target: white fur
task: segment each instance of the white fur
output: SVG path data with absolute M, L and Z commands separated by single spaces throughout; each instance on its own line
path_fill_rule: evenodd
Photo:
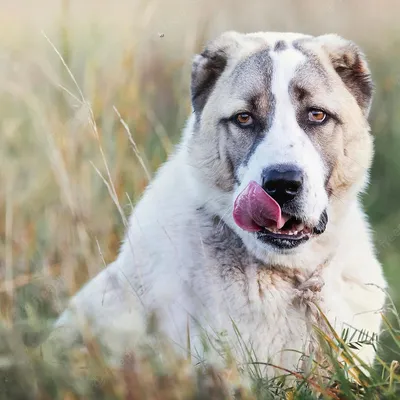
M 217 275 L 216 262 L 205 251 L 199 231 L 196 210 L 206 202 L 234 228 L 231 213 L 233 197 L 210 187 L 200 179 L 191 165 L 188 148 L 194 128 L 194 117 L 190 117 L 178 150 L 159 171 L 133 212 L 128 231 L 117 260 L 86 285 L 71 301 L 71 305 L 58 321 L 56 331 L 71 341 L 75 339 L 76 330 L 82 326 L 76 315 L 89 317 L 90 328 L 111 347 L 116 359 L 143 338 L 145 330 L 144 315 L 154 309 L 159 312 L 161 328 L 181 350 L 186 348 L 188 315 L 195 316 L 209 333 L 226 330 L 231 333 L 232 345 L 238 347 L 233 331 L 231 319 L 238 322 L 243 340 L 251 342 L 259 361 L 272 360 L 284 367 L 295 368 L 299 357 L 296 353 L 281 352 L 286 349 L 303 349 L 307 341 L 307 322 L 303 314 L 292 306 L 293 293 L 289 287 L 276 285 L 270 288 L 262 300 L 259 295 L 255 266 L 248 265 L 245 272 L 249 283 L 247 298 L 243 296 L 240 282 L 222 282 Z M 241 236 L 252 253 L 261 260 L 309 273 L 330 256 L 332 260 L 322 273 L 325 284 L 321 293 L 326 314 L 339 330 L 345 323 L 370 332 L 379 331 L 380 315 L 376 312 L 383 306 L 384 294 L 379 288 L 365 284 L 370 283 L 384 288 L 386 284 L 374 252 L 368 225 L 358 200 L 355 196 L 339 210 L 331 210 L 330 219 L 326 232 L 314 242 L 302 245 L 292 255 L 269 252 L 255 244 L 254 237 L 240 231 Z M 316 188 L 323 187 L 323 164 L 318 154 L 296 123 L 294 112 L 287 90 L 297 65 L 303 61 L 302 55 L 292 48 L 273 56 L 274 64 L 273 91 L 277 100 L 275 120 L 270 132 L 251 159 L 247 170 L 242 171 L 243 185 L 260 174 L 260 169 L 277 162 L 294 162 L 306 170 L 308 190 L 316 193 L 306 205 L 315 219 L 327 204 L 326 196 Z M 199 346 L 197 326 L 193 324 L 191 328 L 193 346 Z M 374 351 L 366 347 L 364 355 L 367 360 L 372 361 Z

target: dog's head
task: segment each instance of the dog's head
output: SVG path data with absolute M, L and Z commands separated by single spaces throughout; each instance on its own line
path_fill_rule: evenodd
M 335 35 L 327 35 L 316 37 L 287 33 L 268 33 L 242 34 L 227 32 L 209 44 L 203 52 L 195 57 L 192 74 L 192 101 L 194 113 L 194 128 L 189 144 L 190 161 L 206 184 L 213 188 L 215 209 L 219 216 L 239 234 L 247 245 L 279 253 L 293 252 L 325 231 L 332 205 L 339 202 L 344 204 L 365 186 L 373 150 L 367 119 L 372 97 L 372 84 L 368 67 L 363 55 L 356 45 Z

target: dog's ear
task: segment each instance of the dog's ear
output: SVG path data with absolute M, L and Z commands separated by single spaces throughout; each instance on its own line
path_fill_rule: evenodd
M 365 116 L 368 116 L 372 100 L 373 90 L 373 84 L 369 68 L 365 56 L 358 46 L 352 42 L 344 39 L 336 34 L 320 35 L 317 39 L 322 42 L 322 46 L 327 53 L 335 70 L 356 100 L 363 112 Z
M 227 65 L 229 58 L 239 46 L 239 40 L 240 34 L 236 32 L 230 31 L 224 33 L 214 40 L 209 43 L 201 54 L 196 55 L 193 61 L 191 80 L 191 95 L 193 108 L 196 113 L 200 114 L 218 79 L 221 75 Z

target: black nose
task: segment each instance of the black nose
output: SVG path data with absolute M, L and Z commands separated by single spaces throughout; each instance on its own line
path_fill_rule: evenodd
M 294 199 L 301 191 L 303 180 L 303 174 L 300 169 L 293 165 L 288 164 L 284 164 L 271 167 L 264 170 L 262 174 L 262 188 L 281 205 Z

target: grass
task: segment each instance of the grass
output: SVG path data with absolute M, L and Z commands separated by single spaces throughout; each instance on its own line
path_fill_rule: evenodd
M 362 7 L 355 1 L 322 4 L 309 0 L 301 4 L 287 0 L 278 3 L 255 1 L 245 9 L 238 1 L 216 4 L 205 0 L 191 4 L 176 0 L 128 3 L 122 0 L 118 7 L 107 1 L 79 3 L 75 1 L 53 2 L 42 0 L 33 8 L 26 2 L 7 2 L 0 12 L 0 19 L 7 34 L 0 38 L 0 181 L 0 399 L 220 399 L 234 397 L 220 380 L 220 373 L 227 377 L 240 399 L 396 398 L 399 375 L 399 324 L 396 310 L 400 305 L 399 289 L 400 202 L 400 165 L 397 158 L 400 141 L 400 87 L 397 22 L 398 3 L 387 0 L 386 10 L 372 5 Z M 393 303 L 389 303 L 380 343 L 380 361 L 369 377 L 355 367 L 354 347 L 376 345 L 359 333 L 341 332 L 333 341 L 321 332 L 320 337 L 327 359 L 334 359 L 338 351 L 348 360 L 330 370 L 325 367 L 322 381 L 312 359 L 308 361 L 312 372 L 304 377 L 295 371 L 281 371 L 292 376 L 291 390 L 285 389 L 279 379 L 265 379 L 262 362 L 246 367 L 252 377 L 248 387 L 240 377 L 241 368 L 228 356 L 225 371 L 217 371 L 204 365 L 193 369 L 187 359 L 179 359 L 156 331 L 150 333 L 161 349 L 157 355 L 147 347 L 142 357 L 128 355 L 121 369 L 112 369 L 104 363 L 104 351 L 94 338 L 88 338 L 88 352 L 73 349 L 60 361 L 52 363 L 45 359 L 43 346 L 37 347 L 70 296 L 116 256 L 127 216 L 154 172 L 176 143 L 190 109 L 189 86 L 191 57 L 208 38 L 224 29 L 242 30 L 299 30 L 314 33 L 337 32 L 360 42 L 368 53 L 377 89 L 370 122 L 376 139 L 376 155 L 371 177 L 371 187 L 363 199 L 372 223 L 378 252 L 391 288 Z M 64 66 L 51 42 L 66 62 Z M 362 377 L 357 379 L 349 376 L 354 373 Z
M 249 362 L 244 365 L 238 365 L 226 351 L 225 366 L 218 370 L 204 363 L 193 367 L 189 358 L 178 357 L 163 336 L 149 325 L 148 341 L 152 345 L 143 345 L 137 353 L 127 354 L 118 368 L 112 367 L 106 362 L 107 352 L 104 346 L 88 334 L 84 336 L 85 351 L 79 346 L 70 348 L 56 356 L 47 343 L 33 347 L 24 345 L 23 331 L 15 327 L 2 326 L 1 333 L 3 341 L 0 362 L 0 377 L 3 383 L 0 395 L 6 399 L 125 399 L 277 399 L 397 399 L 400 392 L 400 364 L 396 361 L 387 364 L 379 355 L 375 368 L 364 365 L 354 352 L 364 346 L 378 346 L 376 339 L 363 332 L 347 329 L 339 336 L 322 314 L 325 329 L 316 326 L 315 331 L 325 352 L 322 358 L 303 357 L 307 372 L 286 369 L 256 360 L 249 350 Z M 384 330 L 394 338 L 394 351 L 400 351 L 400 331 L 383 315 Z M 278 370 L 283 376 L 268 379 L 264 372 L 267 366 Z M 221 336 L 221 347 L 224 340 Z

